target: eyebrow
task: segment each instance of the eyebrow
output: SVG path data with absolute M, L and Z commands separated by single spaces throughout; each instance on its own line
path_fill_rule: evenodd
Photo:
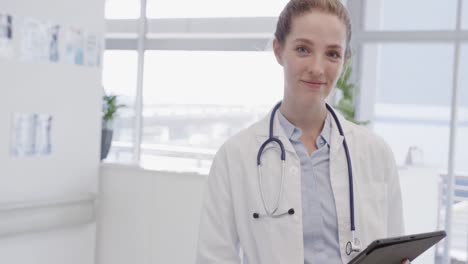
M 304 42 L 308 44 L 313 46 L 314 44 L 313 42 L 308 39 L 303 38 L 300 38 L 296 39 L 292 42 Z M 342 49 L 342 46 L 338 44 L 333 44 L 326 46 L 329 48 L 333 48 Z

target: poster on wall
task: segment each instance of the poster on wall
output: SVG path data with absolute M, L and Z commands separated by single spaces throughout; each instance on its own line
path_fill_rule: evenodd
M 35 153 L 42 156 L 46 155 L 50 155 L 52 151 L 51 141 L 52 115 L 46 114 L 36 114 L 36 123 L 35 130 L 36 128 L 35 139 Z
M 27 18 L 24 21 L 22 31 L 21 56 L 23 60 L 39 62 L 57 62 L 59 58 L 59 36 L 60 26 L 47 23 L 35 19 Z
M 13 113 L 12 118 L 11 140 L 10 155 L 12 157 L 45 156 L 50 155 L 52 152 L 51 136 L 52 124 L 52 116 L 48 114 L 26 113 Z
M 86 39 L 86 65 L 92 67 L 100 67 L 101 61 L 101 38 L 96 34 L 92 33 L 88 33 Z
M 79 65 L 83 65 L 84 63 L 85 40 L 84 32 L 81 29 L 71 26 L 67 28 L 65 44 L 66 48 L 65 53 L 65 61 L 70 64 Z
M 47 43 L 48 34 L 47 25 L 41 21 L 29 18 L 26 18 L 24 21 L 22 31 L 21 54 L 22 59 L 28 61 L 37 61 L 35 62 L 46 61 L 48 58 L 48 41 Z
M 0 57 L 7 57 L 9 58 L 13 56 L 13 47 L 12 43 L 13 37 L 13 19 L 11 15 L 5 14 L 0 13 Z
M 60 57 L 59 54 L 59 38 L 60 26 L 58 25 L 50 25 L 48 29 L 49 33 L 49 61 L 54 62 L 58 62 Z

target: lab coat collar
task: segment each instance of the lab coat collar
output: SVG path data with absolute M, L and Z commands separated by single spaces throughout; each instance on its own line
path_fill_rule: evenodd
M 332 161 L 339 155 L 345 155 L 344 150 L 343 143 L 344 137 L 340 135 L 338 127 L 333 117 L 332 118 L 331 126 L 330 153 L 330 161 Z M 340 123 L 344 133 L 345 137 L 350 135 L 351 131 L 352 131 L 350 127 L 352 124 L 349 123 L 337 110 L 333 108 Z
M 331 127 L 330 150 L 330 160 L 333 160 L 338 155 L 343 155 L 345 154 L 340 152 L 343 148 L 343 138 L 340 134 L 335 121 L 333 117 L 331 117 Z M 295 153 L 295 151 L 279 121 L 278 115 L 275 113 L 273 129 L 274 131 L 274 136 L 279 138 L 283 143 L 285 150 L 290 152 Z M 267 115 L 256 125 L 255 129 L 255 134 L 263 140 L 267 139 L 269 135 L 269 131 L 270 117 L 272 113 L 272 108 Z M 334 108 L 333 108 L 342 127 L 345 136 L 351 133 L 351 124 Z
M 273 127 L 273 136 L 279 138 L 282 142 L 286 151 L 290 152 L 295 154 L 296 153 L 294 148 L 290 142 L 288 137 L 287 137 L 286 133 L 280 123 L 277 112 L 273 121 L 274 122 Z M 257 137 L 263 143 L 269 136 L 269 131 L 270 119 L 273 109 L 271 109 L 267 115 L 257 124 L 254 130 Z

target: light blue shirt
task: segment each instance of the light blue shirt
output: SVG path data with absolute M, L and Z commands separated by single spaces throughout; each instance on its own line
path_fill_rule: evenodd
M 329 113 L 328 114 L 322 131 L 316 142 L 317 148 L 309 157 L 306 147 L 300 139 L 302 132 L 300 128 L 296 127 L 292 124 L 278 110 L 278 115 L 280 123 L 296 152 L 300 160 L 301 168 L 301 180 L 302 202 L 303 218 L 304 264 L 342 264 L 340 253 L 338 238 L 338 228 L 335 202 L 331 186 L 330 177 L 329 163 L 331 128 L 331 117 Z

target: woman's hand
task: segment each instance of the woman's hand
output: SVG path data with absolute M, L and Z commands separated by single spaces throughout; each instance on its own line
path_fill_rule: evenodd
M 406 259 L 402 261 L 401 264 L 410 264 L 410 261 L 407 259 Z

